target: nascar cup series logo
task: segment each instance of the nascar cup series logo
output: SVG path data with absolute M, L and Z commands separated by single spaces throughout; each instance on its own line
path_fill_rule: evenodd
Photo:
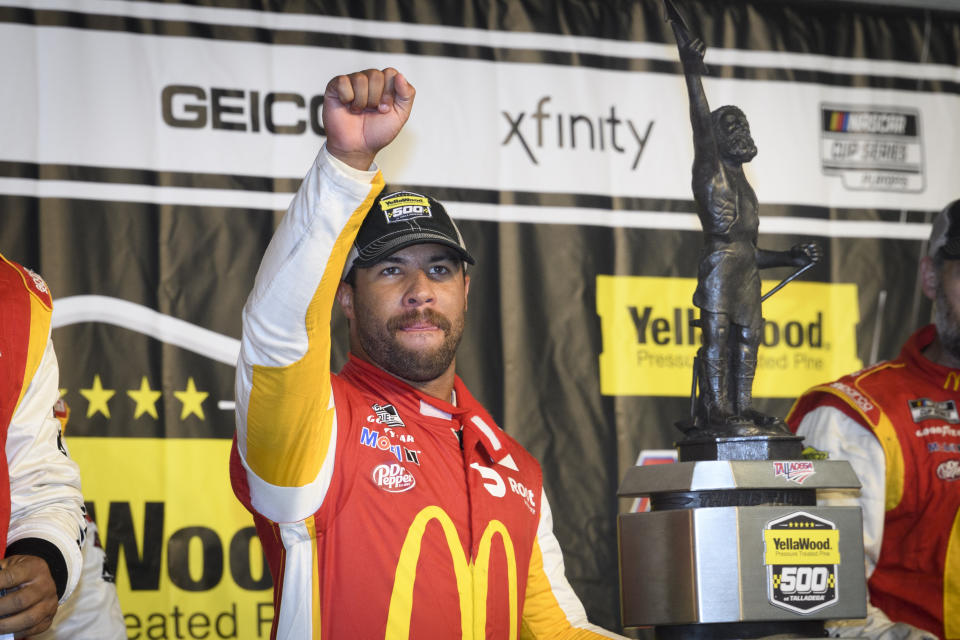
M 845 188 L 852 190 L 919 192 L 924 191 L 923 154 L 918 111 L 899 107 L 848 106 L 821 104 L 821 152 L 822 168 L 825 174 L 841 176 Z
M 839 544 L 839 533 L 834 523 L 805 512 L 797 512 L 768 523 L 763 532 L 768 588 L 768 600 L 774 605 L 801 614 L 808 614 L 838 602 L 837 587 L 838 568 L 840 563 Z
M 390 464 L 380 464 L 373 469 L 372 476 L 373 483 L 378 487 L 388 492 L 395 493 L 400 493 L 410 490 L 416 483 L 414 475 L 410 474 L 402 465 L 395 463 Z

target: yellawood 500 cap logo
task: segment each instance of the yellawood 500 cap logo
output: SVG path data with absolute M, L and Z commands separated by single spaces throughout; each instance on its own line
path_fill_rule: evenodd
M 597 311 L 602 323 L 603 351 L 599 357 L 601 390 L 604 395 L 685 396 L 690 394 L 694 358 L 700 343 L 700 331 L 693 324 L 700 311 L 691 303 L 696 279 L 602 275 L 597 277 Z M 759 350 L 754 395 L 761 397 L 796 397 L 808 388 L 863 367 L 857 356 L 855 330 L 859 318 L 856 284 L 794 282 L 764 302 L 763 341 Z M 771 289 L 777 282 L 763 281 L 763 292 Z
M 486 621 L 488 582 L 491 548 L 494 535 L 500 535 L 505 554 L 508 576 L 509 640 L 517 640 L 519 607 L 518 600 L 517 561 L 512 540 L 504 524 L 498 520 L 491 520 L 483 532 L 474 563 L 469 562 L 467 553 L 462 547 L 455 526 L 449 516 L 439 506 L 428 506 L 419 512 L 409 528 L 401 550 L 389 607 L 386 634 L 386 640 L 408 640 L 413 603 L 414 583 L 421 550 L 422 541 L 427 525 L 435 519 L 441 526 L 450 551 L 460 602 L 462 638 L 486 638 Z M 404 580 L 402 576 L 414 576 L 409 580 Z

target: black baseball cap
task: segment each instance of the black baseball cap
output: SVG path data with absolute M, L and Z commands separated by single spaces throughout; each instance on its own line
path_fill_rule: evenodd
M 945 259 L 960 259 L 960 200 L 955 200 L 946 206 L 935 218 L 929 240 L 928 255 L 934 258 L 938 253 Z
M 343 274 L 344 279 L 354 266 L 368 267 L 397 251 L 411 245 L 426 243 L 434 243 L 453 248 L 466 263 L 475 264 L 474 258 L 468 253 L 460 231 L 444 209 L 443 205 L 432 197 L 408 191 L 399 191 L 380 196 L 362 223 L 347 259 Z

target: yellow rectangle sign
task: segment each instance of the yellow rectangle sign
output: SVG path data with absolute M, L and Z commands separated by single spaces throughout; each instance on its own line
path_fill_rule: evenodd
M 694 325 L 700 312 L 691 302 L 697 279 L 602 275 L 597 277 L 597 312 L 601 319 L 603 350 L 599 357 L 601 391 L 604 395 L 689 396 L 691 392 L 694 360 L 701 342 L 699 329 Z M 753 391 L 755 397 L 792 398 L 813 386 L 863 367 L 857 355 L 856 328 L 859 319 L 857 289 L 856 284 L 804 282 L 793 282 L 763 304 L 764 324 Z M 763 291 L 771 290 L 777 281 L 764 281 Z
M 765 546 L 765 565 L 816 565 L 840 563 L 839 544 L 839 530 L 799 530 L 765 529 L 763 533 Z
M 231 441 L 227 439 L 182 439 L 73 437 L 67 444 L 83 475 L 84 496 L 97 523 L 105 551 L 115 570 L 116 586 L 130 640 L 148 640 L 152 638 L 204 638 L 269 639 L 273 614 L 272 581 L 252 519 L 233 494 L 228 475 Z

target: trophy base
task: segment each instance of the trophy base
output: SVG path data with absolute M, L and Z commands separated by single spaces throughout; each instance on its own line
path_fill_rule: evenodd
M 763 638 L 791 639 L 808 638 L 822 638 L 827 637 L 822 619 L 817 621 L 773 622 L 750 622 L 657 626 L 655 631 L 656 640 L 749 640 Z
M 791 435 L 758 435 L 721 437 L 700 436 L 699 434 L 676 443 L 679 462 L 720 460 L 802 460 L 802 437 Z

